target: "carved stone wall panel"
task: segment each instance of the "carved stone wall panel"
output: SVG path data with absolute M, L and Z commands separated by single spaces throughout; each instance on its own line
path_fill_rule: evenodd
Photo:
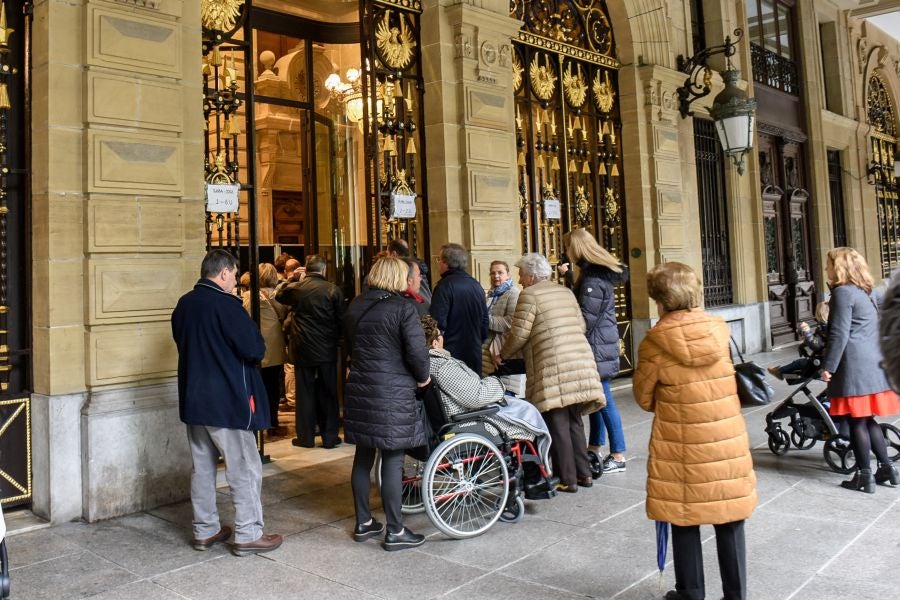
M 86 334 L 88 374 L 89 385 L 101 385 L 153 380 L 174 376 L 177 371 L 177 349 L 171 336 L 171 327 L 167 319 L 162 322 L 136 323 L 125 325 L 94 327 Z
M 500 135 L 493 131 L 473 129 L 467 129 L 466 134 L 467 147 L 466 152 L 467 161 L 498 166 L 508 167 L 516 156 L 511 151 L 511 140 L 508 134 Z
M 180 259 L 159 260 L 127 259 L 104 259 L 88 259 L 89 296 L 88 320 L 89 324 L 103 323 L 128 322 L 136 320 L 168 320 L 179 298 L 189 286 L 188 274 L 183 271 Z
M 679 221 L 677 222 L 658 222 L 658 231 L 660 248 L 669 249 L 679 249 L 684 247 L 685 243 L 685 228 L 683 223 Z
M 86 117 L 88 122 L 131 127 L 138 127 L 179 132 L 183 130 L 183 114 L 184 92 L 183 88 L 154 79 L 115 76 L 107 73 L 89 72 L 87 90 L 88 109 Z
M 681 148 L 680 150 L 678 132 L 675 128 L 671 129 L 657 126 L 653 128 L 654 142 L 655 152 L 659 154 L 674 156 L 680 156 Z
M 498 88 L 497 91 L 477 88 L 469 86 L 466 101 L 466 120 L 467 124 L 498 129 L 507 132 L 512 130 L 511 116 L 513 112 L 508 105 L 513 101 L 506 88 Z
M 179 252 L 184 250 L 185 233 L 183 204 L 177 200 L 145 199 L 94 197 L 89 200 L 87 212 L 88 226 L 88 252 Z
M 116 4 L 139 9 L 137 12 L 144 12 L 150 15 L 164 15 L 178 18 L 182 17 L 184 9 L 184 2 L 181 0 L 113 0 Z
M 674 188 L 662 188 L 656 187 L 657 195 L 657 218 L 666 219 L 681 219 L 684 214 L 681 190 Z
M 514 240 L 511 231 L 510 223 L 506 214 L 498 214 L 494 216 L 470 217 L 471 236 L 473 247 L 477 247 L 482 250 L 495 248 L 498 249 L 509 248 Z
M 183 191 L 183 144 L 180 139 L 136 133 L 124 133 L 90 132 L 88 136 L 89 157 L 88 164 L 88 190 L 92 192 L 109 192 L 128 193 L 137 191 L 149 195 L 180 195 Z
M 680 160 L 676 161 L 666 157 L 662 157 L 654 156 L 654 170 L 656 175 L 655 179 L 657 184 L 667 184 L 680 187 L 682 182 L 682 166 Z
M 508 169 L 469 169 L 470 207 L 476 209 L 494 210 L 498 209 L 505 210 L 517 208 L 517 195 L 515 187 L 516 183 L 513 176 Z
M 181 78 L 183 70 L 181 46 L 182 28 L 174 21 L 154 18 L 146 14 L 136 14 L 101 5 L 88 6 L 87 33 L 88 46 L 86 61 L 88 65 L 109 67 L 145 74 L 153 74 Z

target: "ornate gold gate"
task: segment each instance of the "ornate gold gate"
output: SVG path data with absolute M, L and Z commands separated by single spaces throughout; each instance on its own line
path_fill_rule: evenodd
M 574 227 L 590 229 L 611 253 L 624 261 L 626 248 L 622 178 L 621 125 L 614 40 L 605 2 L 586 0 L 545 0 L 541 2 L 510 0 L 510 15 L 525 23 L 513 45 L 512 62 L 515 101 L 520 229 L 523 251 L 544 253 L 553 265 L 560 260 L 562 234 Z M 631 318 L 628 285 L 621 285 L 616 291 L 616 308 L 620 331 L 620 352 L 623 372 L 632 369 Z
M 30 66 L 30 50 L 31 2 L 7 0 L 0 2 L 0 502 L 5 507 L 30 502 L 32 493 L 30 410 L 31 372 L 30 327 L 28 299 L 28 215 L 30 202 L 28 136 L 30 125 L 30 111 L 27 103 Z
M 880 240 L 880 258 L 883 277 L 888 277 L 900 264 L 900 203 L 894 171 L 895 150 L 897 141 L 894 114 L 888 93 L 879 75 L 873 74 L 869 79 L 866 97 L 868 121 L 873 130 L 870 139 L 872 155 L 872 164 L 869 177 L 874 177 L 879 224 Z

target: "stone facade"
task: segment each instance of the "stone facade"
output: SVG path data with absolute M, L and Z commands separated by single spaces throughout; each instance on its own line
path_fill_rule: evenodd
M 58 522 L 78 518 L 98 520 L 187 496 L 189 461 L 174 386 L 176 359 L 168 318 L 179 296 L 192 286 L 204 251 L 203 172 L 203 116 L 201 112 L 199 2 L 160 1 L 46 0 L 35 4 L 33 42 L 33 303 L 35 512 Z M 486 284 L 489 260 L 519 255 L 517 185 L 509 45 L 521 25 L 509 17 L 507 0 L 424 0 L 421 24 L 431 255 L 446 241 L 458 241 L 472 248 L 472 272 Z M 692 120 L 679 116 L 676 91 L 686 77 L 676 69 L 676 55 L 691 54 L 688 3 L 659 0 L 608 1 L 619 63 L 623 164 L 635 347 L 657 315 L 644 285 L 645 272 L 660 261 L 679 260 L 702 269 Z M 880 240 L 874 187 L 865 182 L 870 155 L 864 98 L 869 74 L 879 72 L 896 107 L 900 92 L 900 53 L 897 42 L 851 11 L 871 2 L 797 0 L 795 9 L 807 137 L 807 173 L 812 205 L 812 251 L 821 257 L 833 242 L 826 150 L 840 151 L 847 240 L 877 265 Z M 728 320 L 739 343 L 750 352 L 770 347 L 763 222 L 758 158 L 751 151 L 743 177 L 728 163 L 725 168 L 734 304 L 714 311 Z M 705 38 L 713 45 L 736 27 L 747 27 L 741 1 L 704 0 Z M 754 94 L 748 41 L 744 40 L 735 59 L 750 94 Z M 713 93 L 692 107 L 702 114 L 723 84 L 715 75 Z M 816 262 L 818 289 L 823 289 L 824 264 Z

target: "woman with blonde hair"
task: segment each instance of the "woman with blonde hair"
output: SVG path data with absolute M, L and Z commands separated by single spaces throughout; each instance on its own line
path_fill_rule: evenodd
M 858 470 L 850 480 L 842 482 L 842 487 L 873 494 L 877 483 L 900 484 L 900 476 L 889 459 L 883 434 L 874 416 L 887 416 L 900 412 L 900 399 L 890 388 L 881 366 L 882 356 L 879 346 L 878 309 L 871 295 L 873 283 L 865 258 L 853 248 L 837 247 L 827 253 L 826 274 L 831 291 L 828 339 L 822 365 L 822 380 L 828 382 L 827 391 L 831 401 L 829 412 L 836 417 L 849 417 L 851 442 Z M 871 469 L 870 451 L 875 453 L 879 465 L 874 475 Z
M 606 407 L 589 415 L 589 426 L 588 450 L 592 460 L 602 460 L 602 473 L 624 472 L 626 467 L 624 451 L 626 447 L 622 422 L 611 392 L 610 379 L 618 373 L 620 365 L 619 338 L 615 307 L 615 287 L 628 280 L 628 269 L 598 243 L 592 234 L 586 229 L 576 228 L 563 237 L 566 254 L 579 268 L 579 274 L 573 289 L 586 324 L 586 335 L 592 349 L 606 399 Z M 606 459 L 602 458 L 602 447 L 605 443 L 606 432 L 609 436 L 610 452 Z
M 729 348 L 730 332 L 724 319 L 705 313 L 701 307 L 702 291 L 700 279 L 692 268 L 676 261 L 655 266 L 647 275 L 648 294 L 655 300 L 660 317 L 640 344 L 634 380 L 635 401 L 645 410 L 654 413 L 649 445 L 646 512 L 651 520 L 671 523 L 676 589 L 666 593 L 665 600 L 697 600 L 705 597 L 700 524 L 714 525 L 724 599 L 746 600 L 746 558 L 744 521 L 750 517 L 758 500 L 746 426 L 740 407 Z
M 416 398 L 415 391 L 429 382 L 429 358 L 423 330 L 415 306 L 400 295 L 407 288 L 409 267 L 401 258 L 383 257 L 374 264 L 368 275 L 368 290 L 351 301 L 345 317 L 345 340 L 350 363 L 348 379 L 345 388 L 344 428 L 346 439 L 356 446 L 351 478 L 356 514 L 356 524 L 353 534 L 354 540 L 360 542 L 381 535 L 386 527 L 373 518 L 369 505 L 370 475 L 378 449 L 381 454 L 382 502 L 387 522 L 383 548 L 389 551 L 421 546 L 425 537 L 405 528 L 402 521 L 402 471 L 405 450 L 426 445 L 422 403 Z

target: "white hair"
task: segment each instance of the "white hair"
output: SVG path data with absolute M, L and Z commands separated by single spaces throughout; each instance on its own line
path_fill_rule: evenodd
M 552 273 L 552 269 L 549 262 L 546 257 L 538 253 L 527 253 L 518 261 L 516 265 L 524 274 L 533 276 L 536 280 L 548 280 Z

